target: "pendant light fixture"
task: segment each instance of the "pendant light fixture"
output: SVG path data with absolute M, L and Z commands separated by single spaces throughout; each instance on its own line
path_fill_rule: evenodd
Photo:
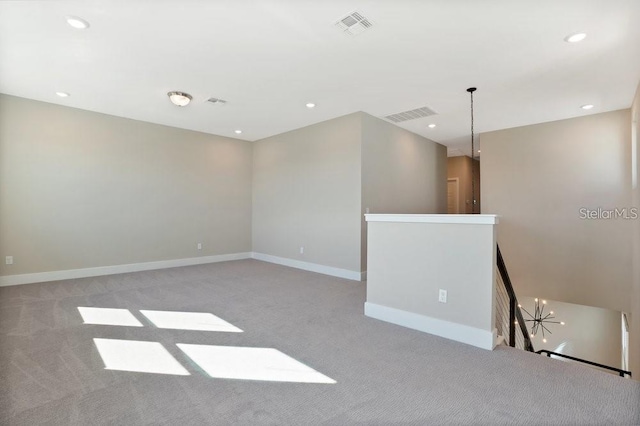
M 551 311 L 545 315 L 544 309 L 547 303 L 546 300 L 542 300 L 542 307 L 540 304 L 540 300 L 536 297 L 533 302 L 535 302 L 533 315 L 521 306 L 523 305 L 518 305 L 529 317 L 531 319 L 526 319 L 525 322 L 531 322 L 531 330 L 530 337 L 533 338 L 541 331 L 544 343 L 548 342 L 546 341 L 545 330 L 548 334 L 552 334 L 550 330 L 544 324 L 556 324 L 565 325 L 565 322 L 561 321 L 553 321 L 554 317 L 554 311 Z
M 478 89 L 474 87 L 466 89 L 470 94 L 471 118 L 471 159 L 472 161 L 471 166 L 471 170 L 472 202 L 472 214 L 478 213 L 476 211 L 477 200 L 476 199 L 476 165 L 475 156 L 474 133 L 474 121 L 473 98 L 473 93 Z

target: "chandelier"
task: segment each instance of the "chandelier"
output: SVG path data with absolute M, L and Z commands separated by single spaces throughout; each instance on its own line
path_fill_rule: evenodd
M 542 300 L 542 305 L 537 297 L 535 300 L 534 315 L 530 313 L 519 304 L 518 306 L 527 314 L 530 319 L 525 319 L 525 322 L 531 322 L 531 330 L 530 337 L 534 338 L 540 331 L 543 337 L 542 341 L 546 344 L 545 330 L 548 334 L 552 334 L 550 330 L 544 324 L 556 324 L 565 325 L 565 322 L 559 321 L 552 321 L 555 319 L 553 310 L 545 314 L 544 310 L 547 303 L 546 300 Z

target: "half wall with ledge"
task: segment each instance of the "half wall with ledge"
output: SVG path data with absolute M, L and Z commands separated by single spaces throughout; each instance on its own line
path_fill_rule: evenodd
M 457 215 L 367 214 L 368 238 L 367 297 L 364 309 L 367 316 L 490 350 L 497 345 L 497 332 L 495 326 L 495 284 L 497 229 L 498 219 L 497 215 Z

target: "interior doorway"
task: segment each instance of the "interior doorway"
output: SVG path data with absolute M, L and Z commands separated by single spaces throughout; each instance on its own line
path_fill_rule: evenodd
M 459 214 L 459 178 L 449 178 L 447 181 L 447 210 L 448 214 Z

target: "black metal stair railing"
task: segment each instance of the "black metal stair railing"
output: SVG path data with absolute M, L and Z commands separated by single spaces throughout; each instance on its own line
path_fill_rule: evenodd
M 522 313 L 518 305 L 517 299 L 501 252 L 499 246 L 497 246 L 497 269 L 498 269 L 496 290 L 497 300 L 497 322 L 498 333 L 502 335 L 509 346 L 516 347 L 527 351 L 534 352 L 533 344 L 528 333 Z
M 508 345 L 514 347 L 539 354 L 546 354 L 547 357 L 556 356 L 618 373 L 622 377 L 628 376 L 632 378 L 632 372 L 579 358 L 543 349 L 535 352 L 530 336 L 528 332 L 503 258 L 499 246 L 497 246 L 497 268 L 498 272 L 496 282 L 496 299 L 497 303 L 496 312 L 496 326 L 498 330 L 498 334 L 502 335 Z
M 535 352 L 538 354 L 545 354 L 549 357 L 554 356 L 565 358 L 570 360 L 580 362 L 592 366 L 616 372 L 621 376 L 619 377 L 625 377 L 627 374 L 631 379 L 632 375 L 631 371 L 628 371 L 594 362 L 571 356 L 547 350 L 540 350 Z

